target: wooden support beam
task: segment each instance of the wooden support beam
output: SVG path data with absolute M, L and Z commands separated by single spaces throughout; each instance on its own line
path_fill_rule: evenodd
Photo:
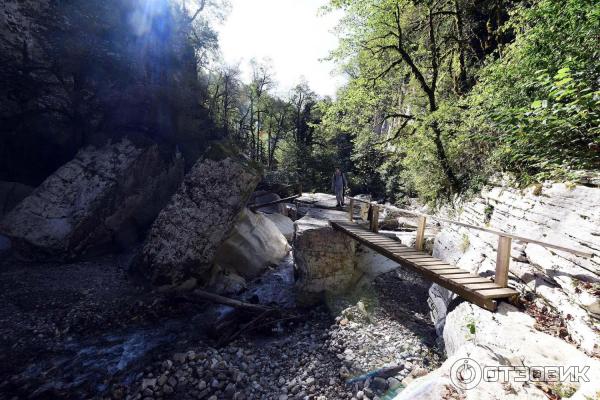
M 511 245 L 512 239 L 511 237 L 503 236 L 499 236 L 498 242 L 497 255 L 495 277 L 495 283 L 502 288 L 507 287 L 508 279 L 508 275 L 510 260 Z
M 378 233 L 379 229 L 379 206 L 375 204 L 374 204 L 370 207 L 372 207 L 371 220 L 371 231 L 377 233 Z
M 425 230 L 426 226 L 426 217 L 424 216 L 419 216 L 418 219 L 418 226 L 416 234 L 416 242 L 415 246 L 418 251 L 423 251 L 424 249 Z
M 350 198 L 349 205 L 349 221 L 354 221 L 354 214 L 353 216 L 354 210 L 354 199 L 352 198 Z

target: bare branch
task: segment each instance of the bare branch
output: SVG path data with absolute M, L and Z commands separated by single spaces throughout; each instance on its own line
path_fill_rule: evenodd
M 404 118 L 408 120 L 416 119 L 415 118 L 415 117 L 411 115 L 400 113 L 394 113 L 390 114 L 387 114 L 383 116 L 384 119 L 397 118 Z
M 398 59 L 389 65 L 385 70 L 380 73 L 375 77 L 372 79 L 373 83 L 373 86 L 376 82 L 376 81 L 387 75 L 391 70 L 402 63 L 402 59 Z
M 206 4 L 206 0 L 201 0 L 200 5 L 199 7 L 191 18 L 189 22 L 192 23 L 197 17 L 204 9 Z

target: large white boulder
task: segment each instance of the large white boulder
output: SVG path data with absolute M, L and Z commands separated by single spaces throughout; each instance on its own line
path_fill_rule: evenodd
M 265 215 L 261 213 L 254 213 L 245 208 L 240 215 L 233 229 L 227 238 L 217 249 L 214 262 L 221 270 L 234 271 L 240 276 L 246 279 L 251 279 L 257 277 L 269 266 L 275 266 L 286 256 L 291 248 L 286 239 L 275 224 Z
M 559 338 L 534 329 L 535 319 L 503 302 L 495 314 L 468 303 L 463 303 L 447 315 L 443 335 L 448 358 L 439 369 L 428 375 L 411 383 L 395 400 L 415 400 L 441 398 L 436 394 L 453 393 L 453 398 L 490 400 L 521 399 L 549 399 L 543 388 L 555 390 L 559 387 L 558 382 L 550 382 L 537 384 L 533 378 L 519 379 L 516 370 L 525 371 L 524 367 L 551 368 L 578 369 L 582 374 L 571 382 L 562 382 L 566 386 L 571 386 L 576 392 L 570 399 L 595 398 L 600 390 L 600 361 L 587 355 L 575 346 Z M 474 375 L 463 374 L 463 379 L 473 377 L 473 387 L 465 388 L 457 378 L 461 370 L 460 365 L 469 365 Z M 489 369 L 487 374 L 482 371 L 484 367 Z M 514 372 L 497 372 L 510 370 Z
M 157 146 L 141 148 L 125 140 L 115 144 L 109 144 L 101 148 L 90 147 L 80 151 L 74 159 L 61 167 L 5 216 L 0 223 L 0 232 L 10 238 L 13 247 L 21 257 L 45 259 L 68 259 L 112 250 L 116 245 L 127 245 L 136 240 L 143 230 L 148 227 L 176 189 L 183 176 L 183 159 L 168 160 L 162 156 Z
M 287 240 L 290 242 L 293 240 L 294 230 L 294 221 L 288 217 L 284 215 L 277 213 L 271 214 L 264 214 L 264 216 L 274 223 Z

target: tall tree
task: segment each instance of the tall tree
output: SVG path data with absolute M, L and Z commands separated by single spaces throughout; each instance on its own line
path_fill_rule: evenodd
M 445 71 L 454 69 L 453 54 L 458 53 L 460 88 L 466 84 L 466 72 L 462 17 L 459 2 L 450 0 L 385 0 L 381 1 L 331 0 L 331 6 L 345 9 L 348 16 L 342 20 L 342 45 L 332 56 L 340 62 L 357 63 L 358 75 L 375 87 L 383 80 L 394 80 L 398 75 L 403 77 L 397 88 L 396 111 L 385 111 L 380 115 L 384 121 L 390 118 L 399 119 L 401 129 L 420 121 L 422 128 L 430 132 L 429 136 L 433 143 L 437 160 L 452 192 L 459 192 L 461 184 L 454 171 L 443 139 L 443 130 L 435 116 L 448 85 L 452 83 Z

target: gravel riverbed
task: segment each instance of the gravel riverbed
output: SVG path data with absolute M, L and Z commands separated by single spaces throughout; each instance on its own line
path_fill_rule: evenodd
M 427 290 L 395 271 L 381 276 L 366 290 L 341 298 L 328 298 L 322 305 L 307 309 L 295 308 L 293 300 L 293 273 L 290 256 L 283 265 L 260 278 L 245 294 L 292 309 L 299 319 L 281 324 L 271 331 L 249 332 L 225 346 L 218 348 L 215 339 L 205 332 L 210 316 L 219 313 L 220 308 L 209 304 L 198 306 L 174 303 L 167 298 L 139 287 L 127 275 L 122 267 L 128 259 L 126 255 L 73 264 L 43 266 L 7 265 L 0 277 L 4 310 L 0 315 L 3 322 L 1 329 L 2 363 L 0 370 L 0 399 L 212 399 L 389 399 L 402 388 L 402 383 L 438 367 L 442 357 L 435 347 L 436 335 L 428 316 Z
M 176 398 L 181 399 L 375 399 L 390 398 L 402 389 L 403 383 L 438 367 L 442 358 L 436 350 L 434 329 L 424 313 L 410 309 L 398 291 L 406 284 L 393 272 L 377 278 L 372 291 L 373 298 L 368 296 L 341 310 L 336 318 L 332 316 L 332 309 L 322 306 L 305 312 L 303 321 L 290 324 L 277 336 L 246 336 L 220 349 L 202 345 L 192 345 L 176 353 L 161 355 L 136 376 L 135 384 L 128 388 L 118 385 L 113 387 L 112 396 L 117 398 L 148 399 Z M 336 299 L 337 303 L 351 303 L 346 299 Z M 380 371 L 379 376 L 368 376 L 375 371 Z M 394 298 L 385 297 L 391 293 L 397 294 Z M 380 372 L 385 368 L 391 368 L 391 372 Z

